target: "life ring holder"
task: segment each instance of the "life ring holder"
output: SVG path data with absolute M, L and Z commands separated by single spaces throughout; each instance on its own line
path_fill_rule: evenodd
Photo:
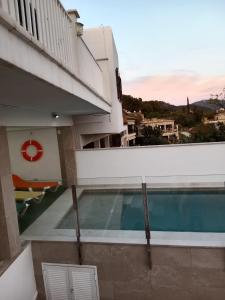
M 24 159 L 30 162 L 34 162 L 40 160 L 43 155 L 43 148 L 41 144 L 35 140 L 28 140 L 24 142 L 21 148 L 21 153 Z M 32 146 L 36 148 L 36 154 L 33 156 L 29 155 L 27 149 L 31 146 Z

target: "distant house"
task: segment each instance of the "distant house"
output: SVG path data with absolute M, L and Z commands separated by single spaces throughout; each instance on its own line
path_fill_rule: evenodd
M 221 123 L 225 124 L 225 109 L 223 108 L 219 108 L 221 109 L 217 110 L 213 120 L 207 119 L 209 118 L 204 118 L 204 124 L 216 124 Z
M 216 115 L 215 118 L 218 122 L 225 123 L 225 109 L 223 108 L 222 108 L 218 110 Z
M 140 129 L 144 127 L 149 126 L 153 128 L 160 128 L 163 137 L 167 137 L 169 141 L 170 138 L 175 137 L 178 141 L 179 139 L 179 130 L 178 125 L 175 125 L 175 121 L 170 119 L 159 119 L 157 118 L 147 119 L 146 118 L 142 120 L 140 124 L 141 124 Z
M 139 112 L 135 113 L 137 112 L 132 113 L 124 110 L 123 112 L 124 124 L 125 126 L 126 124 L 126 129 L 121 139 L 121 145 L 126 146 L 134 146 L 136 143 L 137 131 L 137 127 L 144 118 L 144 115 L 141 113 Z

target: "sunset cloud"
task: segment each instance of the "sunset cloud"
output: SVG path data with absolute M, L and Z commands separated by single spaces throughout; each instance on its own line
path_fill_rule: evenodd
M 123 84 L 123 93 L 142 98 L 144 100 L 160 100 L 172 103 L 176 105 L 185 104 L 188 95 L 190 102 L 192 102 L 209 98 L 211 94 L 217 94 L 221 92 L 225 86 L 225 75 L 221 76 L 200 76 L 196 74 L 190 72 L 185 74 L 182 72 L 175 72 L 174 74 L 168 75 L 158 75 L 146 77 L 138 78 L 137 80 L 129 81 L 125 81 Z

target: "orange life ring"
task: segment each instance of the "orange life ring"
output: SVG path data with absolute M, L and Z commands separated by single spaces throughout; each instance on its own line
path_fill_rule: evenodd
M 38 161 L 43 155 L 43 149 L 42 145 L 38 142 L 34 140 L 28 140 L 24 142 L 21 148 L 21 153 L 24 159 L 30 162 Z M 27 151 L 30 146 L 32 146 L 36 148 L 36 154 L 33 156 L 29 155 Z

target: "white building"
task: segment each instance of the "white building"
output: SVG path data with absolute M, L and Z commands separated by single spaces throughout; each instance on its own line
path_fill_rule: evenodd
M 76 10 L 66 11 L 58 0 L 39 1 L 27 0 L 2 0 L 0 4 L 0 149 L 0 237 L 0 300 L 20 299 L 25 300 L 35 299 L 37 295 L 32 262 L 31 247 L 24 249 L 21 245 L 17 222 L 17 217 L 14 192 L 12 182 L 12 172 L 27 179 L 41 178 L 45 180 L 62 180 L 68 187 L 76 182 L 76 172 L 74 151 L 93 141 L 97 143 L 104 138 L 105 146 L 110 146 L 109 136 L 113 134 L 119 135 L 124 130 L 121 105 L 121 81 L 119 75 L 119 67 L 117 54 L 112 32 L 109 27 L 103 27 L 92 30 L 83 30 L 82 25 L 76 21 L 80 17 Z M 30 160 L 24 159 L 21 146 L 27 141 L 38 141 L 42 148 L 42 158 L 37 161 L 33 160 L 39 150 L 32 146 L 28 148 L 26 153 Z M 23 280 L 19 280 L 19 274 L 23 274 Z M 5 272 L 14 260 L 14 264 Z M 11 290 L 13 280 L 15 284 Z
M 91 142 L 95 144 L 98 148 L 101 148 L 100 143 L 101 138 L 105 140 L 105 146 L 110 146 L 110 142 L 109 137 L 114 134 L 121 134 L 125 129 L 123 123 L 121 100 L 118 94 L 120 92 L 117 80 L 120 80 L 117 74 L 119 67 L 118 57 L 112 31 L 109 27 L 102 27 L 98 28 L 84 30 L 84 34 L 82 38 L 90 50 L 93 56 L 103 73 L 103 78 L 104 92 L 107 102 L 111 104 L 111 110 L 110 114 L 99 115 L 79 116 L 74 117 L 75 130 L 78 136 L 77 139 L 77 145 L 79 149 Z
M 123 113 L 124 124 L 125 124 L 127 128 L 126 129 L 123 134 L 121 138 L 121 142 L 122 146 L 128 147 L 129 146 L 135 146 L 136 142 L 137 130 L 137 124 L 140 117 L 142 117 L 142 115 L 141 114 L 131 113 L 127 111 L 124 110 Z
M 134 146 L 135 144 L 136 137 L 135 126 L 135 120 L 128 119 L 127 122 L 127 128 L 122 137 L 121 136 L 122 146 Z
M 224 143 L 143 147 L 96 149 L 81 149 L 91 142 L 106 144 L 109 136 L 114 135 L 120 140 L 123 126 L 120 98 L 120 81 L 118 77 L 118 60 L 111 30 L 107 27 L 82 31 L 82 26 L 77 21 L 78 15 L 77 11 L 66 12 L 58 0 L 0 0 L 0 300 L 40 300 L 51 299 L 55 300 L 88 299 L 98 300 L 139 299 L 225 299 L 224 268 L 225 228 L 218 232 L 217 220 L 224 224 L 224 214 L 223 209 L 225 176 Z M 61 180 L 65 188 L 54 193 L 46 190 L 42 202 L 31 195 L 31 190 L 21 191 L 33 199 L 22 197 L 29 219 L 33 213 L 32 222 L 20 236 L 19 232 L 16 202 L 17 193 L 13 189 L 12 173 L 21 176 L 27 184 L 41 179 L 45 181 Z M 189 227 L 184 230 L 152 230 L 147 207 L 149 199 L 150 209 L 156 207 L 154 219 L 163 219 L 162 225 L 166 224 L 168 215 L 173 209 L 165 209 L 166 204 L 174 201 L 174 191 L 180 195 L 172 222 L 176 221 L 179 213 L 178 225 L 192 225 L 192 216 L 199 231 L 194 230 Z M 186 197 L 200 191 L 204 192 L 197 210 L 186 202 Z M 162 206 L 160 199 L 151 204 L 153 194 L 148 198 L 148 191 L 158 192 L 162 188 L 167 197 Z M 202 203 L 209 194 L 214 196 L 203 206 L 210 207 L 206 214 L 199 217 L 198 213 L 202 208 Z M 212 230 L 200 230 L 213 212 Z M 29 141 L 38 141 L 41 148 L 32 146 Z M 132 228 L 123 228 L 121 221 Z M 126 212 L 130 210 L 130 218 L 126 219 Z M 87 199 L 81 199 L 86 193 Z
M 220 108 L 222 109 L 217 110 L 213 120 L 207 119 L 209 118 L 204 118 L 204 124 L 216 124 L 214 125 L 221 123 L 225 124 L 225 110 L 224 108 Z
M 68 15 L 60 4 L 56 0 L 57 4 L 50 8 L 39 2 L 33 8 L 32 14 L 21 6 L 19 0 L 15 6 L 11 0 L 10 8 L 4 0 L 2 12 L 2 21 L 4 25 L 0 29 L 1 38 L 5 41 L 0 50 L 0 57 L 5 64 L 1 64 L 1 103 L 2 108 L 0 112 L 0 125 L 17 126 L 48 126 L 73 125 L 73 118 L 77 128 L 77 146 L 81 147 L 90 141 L 95 141 L 101 137 L 106 137 L 111 133 L 120 134 L 123 129 L 121 105 L 117 95 L 116 78 L 116 69 L 118 69 L 118 59 L 111 29 L 103 27 L 99 29 L 80 31 L 80 23 L 76 23 L 79 15 L 76 11 L 70 11 Z M 60 119 L 51 118 L 53 113 L 60 114 Z M 9 80 L 14 88 L 10 90 L 8 86 Z M 24 118 L 24 107 L 26 111 L 26 118 Z M 82 119 L 82 115 L 87 116 Z M 60 30 L 56 30 L 59 26 Z
M 168 139 L 173 136 L 177 138 L 178 141 L 179 139 L 179 132 L 178 125 L 175 125 L 175 121 L 174 120 L 164 119 L 153 118 L 151 119 L 145 119 L 140 123 L 144 126 L 149 126 L 153 128 L 158 128 L 162 131 L 162 135 L 163 137 L 167 137 Z

